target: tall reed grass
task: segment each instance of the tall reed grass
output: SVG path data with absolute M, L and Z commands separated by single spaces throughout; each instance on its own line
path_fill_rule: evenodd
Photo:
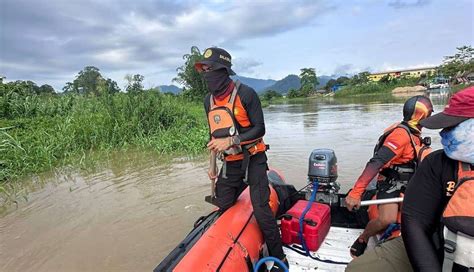
M 150 91 L 134 94 L 122 93 L 97 97 L 88 97 L 76 95 L 44 96 L 23 96 L 12 94 L 0 98 L 0 190 L 4 190 L 6 182 L 27 174 L 40 172 L 61 164 L 73 162 L 79 157 L 91 151 L 130 148 L 151 149 L 161 153 L 196 154 L 202 152 L 208 135 L 203 108 L 200 104 L 191 102 L 179 97 L 173 97 Z

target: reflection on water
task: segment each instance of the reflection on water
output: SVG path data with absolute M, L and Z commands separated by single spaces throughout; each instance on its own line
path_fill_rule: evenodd
M 41 184 L 37 190 L 29 195 L 29 202 L 21 204 L 19 208 L 0 218 L 0 271 L 22 271 L 26 270 L 45 271 L 150 271 L 185 235 L 199 216 L 210 211 L 212 207 L 202 200 L 208 194 L 209 186 L 206 173 L 207 159 L 203 157 L 191 160 L 163 158 L 153 154 L 122 152 L 110 156 L 102 165 L 90 171 L 66 170 L 49 173 L 33 180 L 35 184 Z M 282 170 L 288 181 L 300 187 L 306 183 L 307 160 L 312 148 L 333 148 L 338 158 L 339 179 L 346 191 L 356 179 L 370 156 L 374 145 L 381 132 L 389 125 L 400 120 L 403 101 L 382 101 L 329 100 L 321 101 L 310 99 L 306 103 L 274 105 L 265 109 L 267 130 L 266 141 L 272 147 L 268 153 L 270 166 Z M 435 149 L 440 147 L 438 134 L 433 131 L 423 131 L 432 136 Z M 435 110 L 440 111 L 445 101 L 435 99 Z

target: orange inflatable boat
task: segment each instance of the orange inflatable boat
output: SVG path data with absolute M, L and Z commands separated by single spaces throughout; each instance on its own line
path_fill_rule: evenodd
M 349 249 L 351 244 L 362 232 L 370 218 L 377 217 L 376 200 L 368 211 L 366 206 L 354 211 L 348 211 L 344 204 L 346 195 L 338 193 L 340 186 L 336 181 L 337 175 L 335 152 L 328 149 L 314 149 L 310 157 L 307 185 L 298 191 L 291 184 L 285 184 L 283 177 L 275 169 L 267 172 L 271 191 L 269 203 L 272 211 L 281 221 L 282 242 L 284 242 L 284 252 L 293 270 L 298 271 L 314 270 L 323 271 L 344 271 L 348 262 L 352 260 Z M 240 196 L 235 204 L 223 213 L 215 211 L 198 219 L 190 233 L 167 255 L 153 271 L 158 272 L 187 272 L 202 271 L 215 272 L 254 271 L 253 265 L 262 264 L 262 258 L 266 255 L 263 236 L 254 217 L 248 187 Z M 376 190 L 367 190 L 363 196 L 363 201 L 372 199 Z M 393 237 L 400 234 L 395 228 L 388 228 L 380 238 L 387 233 Z M 373 237 L 369 242 L 372 247 L 379 241 L 379 237 Z M 306 244 L 310 250 L 317 250 L 308 253 L 301 244 Z M 305 239 L 294 239 L 296 233 Z M 297 225 L 293 224 L 295 220 L 299 221 Z M 297 232 L 302 228 L 302 233 Z M 290 239 L 286 239 L 290 233 Z
M 264 242 L 262 234 L 254 216 L 248 187 L 240 196 L 235 204 L 221 215 L 216 211 L 205 217 L 201 218 L 196 222 L 195 227 L 181 243 L 156 267 L 154 271 L 173 271 L 178 272 L 201 271 L 252 271 L 253 264 L 257 262 L 261 257 Z M 275 182 L 270 186 L 271 191 L 270 198 L 270 206 L 275 216 L 279 208 L 279 198 L 275 189 Z M 279 187 L 290 187 L 294 189 L 292 185 L 284 185 L 281 176 L 275 171 L 269 171 L 269 178 L 274 181 L 276 178 Z

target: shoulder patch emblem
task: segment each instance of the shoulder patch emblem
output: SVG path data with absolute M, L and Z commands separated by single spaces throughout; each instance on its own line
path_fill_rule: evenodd
M 217 124 L 219 124 L 221 120 L 221 119 L 220 115 L 215 115 L 214 118 L 214 122 Z
M 204 53 L 204 58 L 208 58 L 211 57 L 212 53 L 212 50 L 211 49 L 207 49 Z

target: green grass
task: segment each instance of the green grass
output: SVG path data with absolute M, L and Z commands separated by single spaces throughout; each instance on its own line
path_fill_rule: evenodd
M 340 97 L 359 96 L 363 95 L 384 94 L 390 94 L 391 96 L 391 90 L 392 90 L 396 87 L 394 87 L 390 85 L 375 83 L 370 82 L 370 83 L 363 84 L 354 86 L 348 86 L 343 88 L 335 93 L 335 97 Z
M 371 82 L 366 83 L 357 85 L 351 85 L 343 87 L 343 88 L 335 93 L 335 97 L 345 97 L 356 96 L 379 95 L 391 95 L 391 91 L 397 87 L 413 86 L 417 84 L 417 79 L 404 79 L 400 80 L 395 80 L 389 83 Z
M 100 97 L 87 97 L 72 95 L 44 97 L 38 96 L 23 97 L 19 96 L 2 97 L 0 104 L 0 154 L 0 191 L 7 191 L 6 184 L 25 175 L 44 171 L 60 165 L 81 163 L 91 151 L 130 149 L 152 150 L 164 154 L 197 154 L 203 151 L 208 134 L 203 107 L 198 103 L 190 102 L 182 98 L 166 96 L 155 92 L 147 92 L 138 94 L 118 94 Z

